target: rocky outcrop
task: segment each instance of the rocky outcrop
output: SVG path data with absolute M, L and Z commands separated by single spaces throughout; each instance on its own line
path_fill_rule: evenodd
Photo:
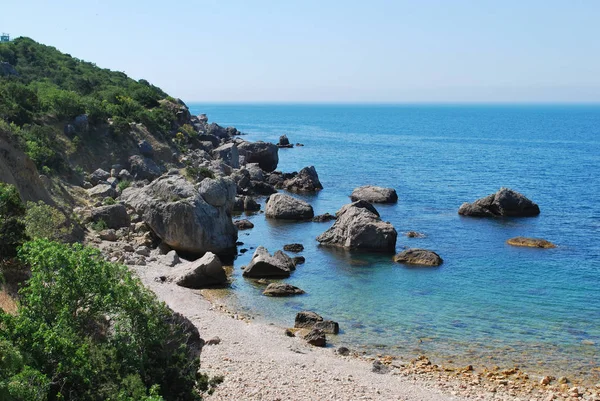
M 129 170 L 133 177 L 137 180 L 145 180 L 152 181 L 160 176 L 166 170 L 156 164 L 151 158 L 143 157 L 138 155 L 134 155 L 129 158 L 130 169 Z
M 223 162 L 231 167 L 236 169 L 240 167 L 239 162 L 239 156 L 238 149 L 235 143 L 229 143 L 216 148 L 212 153 L 214 158 L 218 160 L 222 160 Z
M 314 166 L 310 166 L 302 169 L 300 171 L 296 176 L 283 182 L 283 187 L 288 190 L 294 192 L 314 192 L 324 188 L 323 187 L 319 179 L 318 175 Z
M 288 220 L 305 220 L 312 219 L 315 214 L 311 205 L 304 201 L 285 194 L 277 193 L 272 195 L 271 195 L 265 207 L 265 213 L 266 217 L 270 218 Z
M 102 199 L 108 197 L 113 198 L 117 196 L 117 192 L 113 186 L 109 184 L 99 184 L 87 190 L 88 195 L 93 198 Z
M 214 253 L 207 252 L 203 257 L 195 261 L 185 263 L 173 270 L 169 273 L 168 280 L 174 282 L 180 286 L 193 289 L 198 289 L 227 283 L 227 276 L 220 260 Z
M 497 192 L 477 200 L 472 203 L 465 203 L 459 208 L 458 215 L 477 217 L 530 217 L 539 215 L 540 211 L 539 206 L 521 194 L 508 188 L 502 188 Z
M 124 227 L 129 227 L 131 221 L 126 209 L 124 205 L 118 204 L 113 205 L 103 206 L 95 208 L 91 211 L 90 220 L 96 222 L 103 221 L 106 225 L 106 227 L 112 229 L 116 229 Z
M 301 289 L 292 285 L 284 283 L 270 283 L 263 292 L 263 295 L 275 297 L 283 297 L 287 296 L 300 295 L 306 293 Z
M 284 277 L 289 277 L 291 271 L 295 270 L 295 266 L 291 258 L 281 251 L 277 251 L 271 256 L 266 248 L 259 246 L 256 250 L 249 264 L 244 269 L 243 276 L 255 278 Z
M 259 141 L 254 143 L 246 142 L 241 142 L 238 146 L 239 154 L 244 157 L 246 163 L 258 163 L 261 169 L 269 172 L 273 171 L 277 168 L 278 160 L 278 149 L 275 144 Z
M 342 207 L 336 214 L 337 220 L 329 230 L 317 237 L 317 241 L 322 245 L 342 247 L 350 250 L 357 249 L 386 252 L 393 252 L 395 249 L 397 233 L 393 226 L 388 222 L 384 222 L 380 219 L 379 214 L 375 208 L 369 203 L 365 201 L 357 201 Z
M 290 143 L 289 140 L 286 135 L 281 135 L 279 139 L 279 141 L 277 145 L 280 148 L 292 148 L 293 146 L 294 145 Z
M 443 259 L 436 253 L 432 251 L 424 249 L 412 248 L 404 251 L 394 256 L 393 260 L 398 263 L 402 263 L 407 264 L 425 266 L 438 266 L 443 263 Z
M 203 254 L 207 252 L 213 252 L 219 254 L 230 253 L 234 252 L 237 235 L 237 231 L 231 220 L 231 213 L 235 197 L 235 183 L 228 178 L 204 179 L 199 185 L 195 186 L 179 175 L 165 175 L 143 188 L 127 188 L 120 198 L 128 205 L 135 209 L 142 219 L 163 242 L 176 251 L 194 254 Z
M 355 201 L 362 200 L 372 203 L 395 203 L 399 200 L 396 191 L 392 188 L 388 188 L 366 185 L 368 186 L 362 186 L 354 189 L 350 197 L 353 202 Z
M 523 237 L 519 236 L 520 237 L 515 237 L 507 240 L 507 244 L 514 246 L 523 247 L 542 248 L 547 249 L 556 247 L 556 245 L 551 242 L 544 239 Z

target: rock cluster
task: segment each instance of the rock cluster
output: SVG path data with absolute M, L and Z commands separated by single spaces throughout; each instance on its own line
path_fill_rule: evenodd
M 527 198 L 523 195 L 517 192 L 507 188 L 502 188 L 495 193 L 479 199 L 472 203 L 465 203 L 459 208 L 458 213 L 460 215 L 476 217 L 530 217 L 540 215 L 540 210 L 538 205 Z

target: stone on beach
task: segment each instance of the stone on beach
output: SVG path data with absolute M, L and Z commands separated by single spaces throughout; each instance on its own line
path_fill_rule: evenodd
M 502 188 L 495 193 L 479 199 L 472 203 L 463 203 L 457 212 L 460 215 L 475 217 L 532 217 L 540 214 L 539 206 L 521 194 L 508 188 Z
M 311 205 L 304 201 L 285 194 L 277 193 L 270 196 L 265 208 L 265 213 L 266 217 L 270 218 L 286 220 L 305 220 L 312 219 L 315 214 Z
M 358 249 L 374 251 L 393 252 L 395 248 L 397 236 L 397 232 L 389 222 L 385 222 L 381 220 L 377 211 L 371 204 L 365 201 L 357 201 L 343 206 L 336 214 L 337 219 L 331 228 L 316 238 L 322 245 L 342 247 L 346 249 Z
M 542 248 L 547 249 L 556 247 L 556 245 L 544 239 L 535 238 L 531 238 L 518 236 L 507 240 L 507 244 L 514 246 L 523 247 Z
M 183 264 L 182 266 L 176 268 L 169 273 L 168 277 L 169 281 L 173 281 L 180 286 L 193 289 L 198 289 L 227 283 L 227 276 L 220 260 L 214 253 L 207 252 L 203 257 L 197 260 Z
M 256 250 L 250 262 L 244 269 L 243 276 L 255 278 L 282 277 L 289 277 L 291 271 L 295 270 L 295 266 L 291 258 L 279 250 L 272 255 L 271 256 L 266 248 L 259 246 Z
M 285 283 L 270 283 L 263 292 L 263 295 L 276 297 L 280 297 L 298 295 L 304 294 L 306 292 L 301 289 L 295 286 Z
M 443 263 L 443 259 L 436 253 L 432 251 L 424 249 L 413 248 L 403 251 L 393 257 L 395 262 L 400 263 L 415 265 L 426 266 L 438 266 Z
M 350 197 L 353 202 L 360 200 L 363 200 L 372 203 L 395 203 L 399 200 L 396 191 L 392 188 L 387 188 L 367 185 L 355 188 Z

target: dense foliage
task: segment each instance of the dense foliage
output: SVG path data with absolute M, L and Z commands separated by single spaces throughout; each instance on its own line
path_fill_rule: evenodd
M 113 131 L 117 136 L 129 130 L 129 124 L 133 122 L 142 123 L 155 133 L 169 133 L 175 117 L 167 105 L 160 105 L 159 100 L 169 97 L 160 89 L 143 80 L 135 81 L 123 73 L 100 68 L 91 63 L 77 59 L 54 48 L 40 44 L 28 38 L 18 38 L 11 42 L 0 44 L 0 62 L 8 62 L 19 74 L 0 73 L 0 118 L 4 123 L 4 129 L 9 128 L 20 141 L 27 154 L 35 161 L 38 168 L 45 166 L 54 169 L 62 169 L 61 158 L 57 156 L 61 149 L 54 137 L 63 127 L 52 123 L 71 121 L 77 116 L 86 114 L 90 124 L 104 124 L 111 118 Z
M 24 218 L 26 210 L 20 199 L 19 194 L 14 186 L 0 182 L 0 259 L 14 257 L 18 246 L 22 244 L 27 239 L 25 228 Z

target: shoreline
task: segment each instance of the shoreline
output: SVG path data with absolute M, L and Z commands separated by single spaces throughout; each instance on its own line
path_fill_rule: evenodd
M 319 348 L 311 346 L 298 338 L 285 336 L 283 327 L 256 320 L 252 317 L 231 310 L 210 290 L 190 290 L 171 283 L 158 282 L 154 278 L 172 269 L 155 261 L 145 266 L 129 267 L 156 296 L 174 310 L 189 318 L 198 329 L 205 342 L 218 337 L 218 344 L 204 346 L 201 356 L 201 371 L 212 376 L 222 376 L 224 380 L 206 400 L 250 399 L 263 400 L 363 399 L 370 400 L 499 400 L 600 399 L 600 388 L 573 387 L 569 384 L 559 384 L 556 380 L 549 385 L 541 385 L 516 368 L 476 371 L 469 365 L 462 368 L 454 368 L 434 365 L 424 356 L 405 362 L 388 355 L 373 357 L 355 352 L 348 356 L 337 355 L 334 347 Z M 384 373 L 374 373 L 372 369 L 375 359 L 382 363 Z

